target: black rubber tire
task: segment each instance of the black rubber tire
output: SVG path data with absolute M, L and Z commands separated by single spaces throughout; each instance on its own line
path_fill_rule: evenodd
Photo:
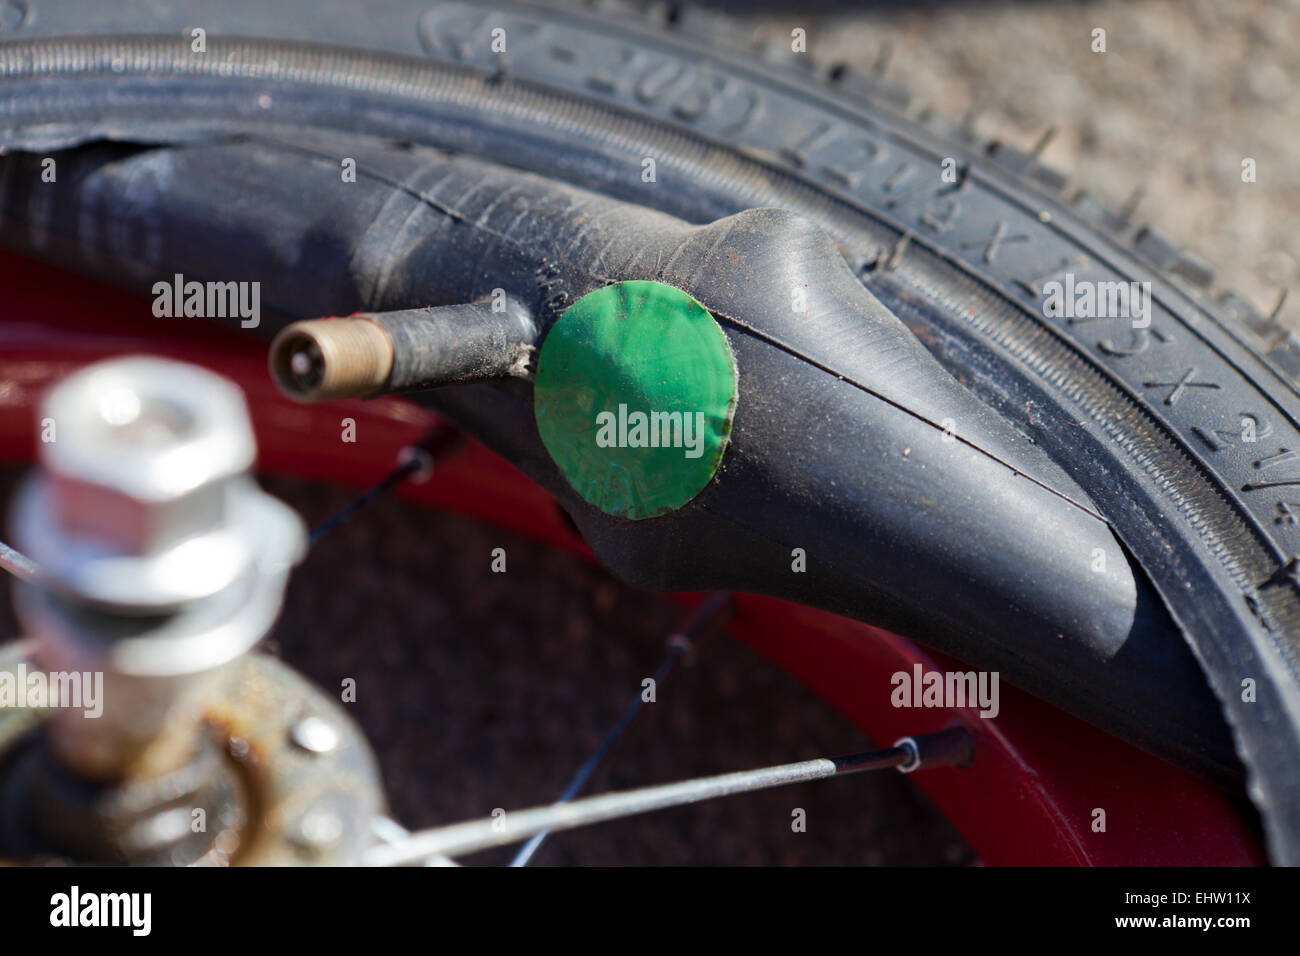
M 822 224 L 869 286 L 954 373 L 1054 456 L 1095 499 L 1166 602 L 1224 705 L 1276 863 L 1300 863 L 1300 533 L 1287 492 L 1300 482 L 1300 345 L 1231 295 L 1211 300 L 1209 271 L 1151 232 L 1086 201 L 1066 202 L 1063 179 L 1018 150 L 982 141 L 932 115 L 908 119 L 906 97 L 880 81 L 785 50 L 735 48 L 736 30 L 711 14 L 658 5 L 650 10 L 502 4 L 490 12 L 471 4 L 391 0 L 367 6 L 233 0 L 217 6 L 186 0 L 96 4 L 19 0 L 0 49 L 0 144 L 15 150 L 51 150 L 95 139 L 172 140 L 293 121 L 474 152 L 702 223 L 760 204 L 791 208 Z M 1067 270 L 1105 281 L 1151 281 L 1154 302 L 1150 328 L 1044 318 L 1041 284 Z M 946 157 L 960 170 L 956 188 L 935 175 Z M 656 160 L 656 183 L 641 181 L 644 159 Z M 204 52 L 191 48 L 192 28 L 206 30 Z

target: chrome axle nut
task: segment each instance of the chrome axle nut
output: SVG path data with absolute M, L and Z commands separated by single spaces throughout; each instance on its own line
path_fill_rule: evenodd
M 297 550 L 288 544 L 297 521 L 255 488 L 247 473 L 255 458 L 254 439 L 242 395 L 232 383 L 200 368 L 155 358 L 130 358 L 95 364 L 66 379 L 47 394 L 42 414 L 53 440 L 40 446 L 40 475 L 26 487 L 16 512 L 16 536 L 41 569 L 43 583 L 90 603 L 121 607 L 162 609 L 218 594 L 269 557 L 290 558 Z
M 288 571 L 304 552 L 305 530 L 293 510 L 261 491 L 247 472 L 256 457 L 254 439 L 243 396 L 233 384 L 201 368 L 157 358 L 135 357 L 101 362 L 75 373 L 50 391 L 40 412 L 53 440 L 41 445 L 40 468 L 18 493 L 14 515 L 15 538 L 39 567 L 35 577 L 17 588 L 15 605 L 23 624 L 35 638 L 39 665 L 53 671 L 103 673 L 105 706 L 102 720 L 61 712 L 54 718 L 52 742 L 66 764 L 90 779 L 114 779 L 165 773 L 192 756 L 201 701 L 217 672 L 256 645 L 278 615 Z

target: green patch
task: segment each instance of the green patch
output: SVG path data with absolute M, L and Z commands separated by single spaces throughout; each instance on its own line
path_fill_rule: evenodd
M 570 483 L 583 498 L 607 514 L 636 520 L 678 509 L 694 498 L 716 474 L 729 437 L 737 396 L 737 369 L 726 335 L 706 309 L 686 292 L 658 282 L 630 281 L 612 284 L 586 295 L 569 307 L 546 336 L 537 360 L 534 409 L 541 440 Z

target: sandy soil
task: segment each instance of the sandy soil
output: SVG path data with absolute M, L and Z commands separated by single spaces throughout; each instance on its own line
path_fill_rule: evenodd
M 1042 157 L 1088 191 L 1120 205 L 1139 187 L 1144 193 L 1136 215 L 1216 267 L 1220 285 L 1243 294 L 1265 313 L 1272 312 L 1282 288 L 1300 286 L 1300 0 L 1105 0 L 1101 2 L 927 2 L 817 3 L 793 5 L 772 3 L 748 17 L 759 37 L 788 40 L 790 28 L 804 26 L 811 55 L 867 70 L 888 50 L 887 76 L 910 89 L 918 102 L 958 119 L 975 107 L 977 131 L 1029 150 L 1050 127 L 1057 131 Z M 1293 294 L 1279 316 L 1291 329 L 1300 331 L 1300 294 Z M 1257 182 L 1242 183 L 1241 162 L 1246 156 L 1256 160 Z M 1106 30 L 1106 53 L 1092 52 L 1092 30 Z

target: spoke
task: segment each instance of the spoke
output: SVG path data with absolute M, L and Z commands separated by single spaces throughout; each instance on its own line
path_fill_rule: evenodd
M 313 546 L 329 532 L 345 523 L 382 494 L 402 483 L 412 476 L 419 466 L 415 458 L 411 457 L 394 469 L 376 484 L 358 496 L 341 510 L 320 524 L 311 532 L 309 544 Z
M 680 660 L 690 651 L 699 637 L 723 621 L 730 610 L 730 595 L 723 591 L 709 596 L 696 608 L 679 632 L 669 637 L 667 654 L 653 677 L 656 689 L 662 687 L 672 674 Z M 556 803 L 566 803 L 577 797 L 601 762 L 647 702 L 641 694 L 636 693 L 620 717 L 588 758 L 578 769 Z M 513 867 L 525 867 L 547 837 L 549 832 L 543 831 L 532 837 L 509 864 Z
M 37 565 L 29 558 L 3 542 L 0 542 L 0 568 L 21 580 L 31 580 L 37 572 Z
M 410 837 L 410 832 L 398 822 L 387 816 L 377 816 L 372 820 L 371 829 L 373 835 L 382 843 L 388 845 L 397 844 Z M 460 867 L 459 863 L 441 854 L 436 854 L 429 857 L 425 862 L 425 867 Z
M 383 494 L 412 479 L 423 481 L 432 474 L 438 454 L 451 446 L 457 439 L 456 433 L 450 428 L 441 426 L 434 429 L 419 442 L 403 449 L 399 456 L 399 464 L 377 483 L 359 495 L 338 512 L 321 523 L 310 533 L 309 546 L 313 546 L 328 533 L 345 523 Z
M 969 733 L 962 727 L 905 739 L 888 749 L 833 758 L 822 758 L 601 795 L 423 831 L 399 843 L 372 848 L 365 861 L 370 866 L 393 866 L 422 861 L 436 855 L 453 857 L 523 840 L 536 833 L 568 829 L 720 797 L 861 772 L 891 768 L 908 771 L 938 766 L 963 766 L 970 761 L 972 743 Z
M 392 845 L 397 844 L 410 837 L 410 831 L 396 821 L 389 817 L 381 815 L 374 818 L 371 823 L 371 830 L 376 839 L 385 844 Z

